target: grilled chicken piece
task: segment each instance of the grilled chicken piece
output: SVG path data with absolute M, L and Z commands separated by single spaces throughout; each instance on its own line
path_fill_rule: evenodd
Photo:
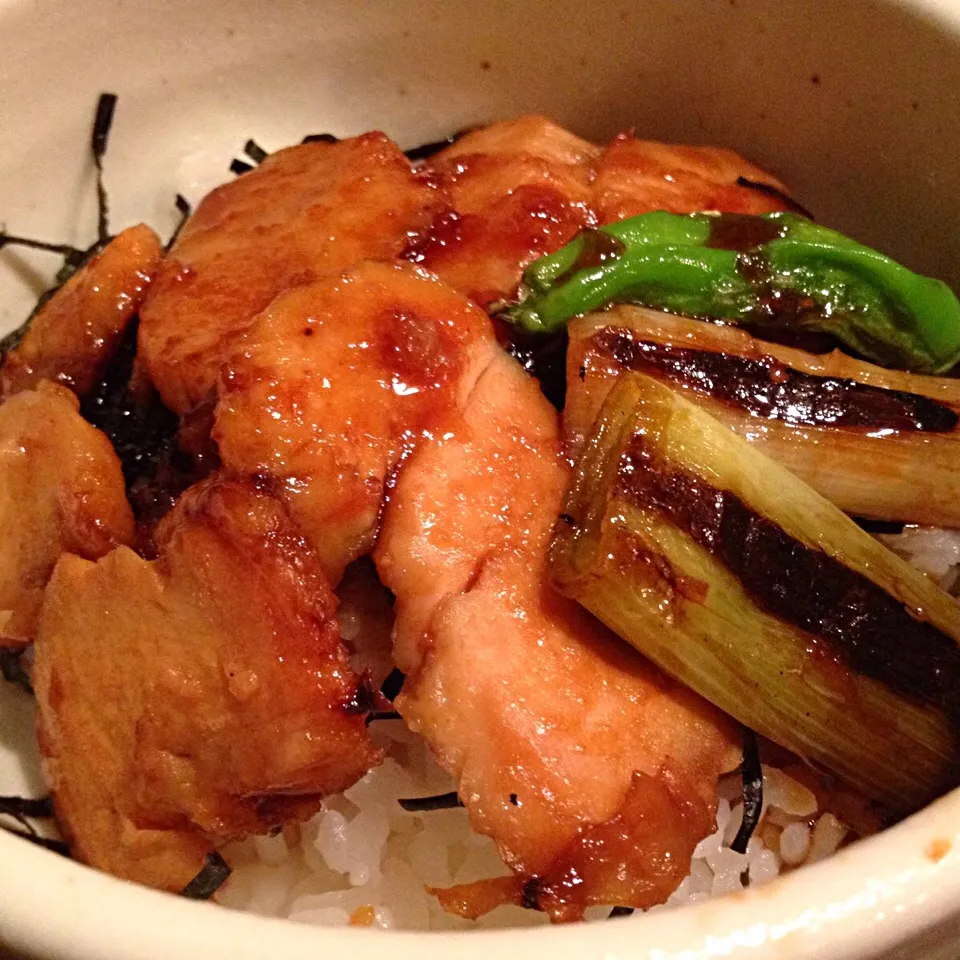
M 645 908 L 666 898 L 686 874 L 695 844 L 712 829 L 718 775 L 739 763 L 738 738 L 728 719 L 688 690 L 670 680 L 548 584 L 544 557 L 568 476 L 557 433 L 557 416 L 532 381 L 511 359 L 499 354 L 483 374 L 460 416 L 446 425 L 444 435 L 423 439 L 404 466 L 388 504 L 375 558 L 381 578 L 396 596 L 395 661 L 407 677 L 396 704 L 406 721 L 426 738 L 444 766 L 455 774 L 475 829 L 493 837 L 519 880 L 498 880 L 444 892 L 444 904 L 472 917 L 502 902 L 534 903 L 559 920 L 576 919 L 590 903 L 618 903 Z
M 606 147 L 596 163 L 592 202 L 597 221 L 602 224 L 657 210 L 682 214 L 708 210 L 748 214 L 758 214 L 786 209 L 785 188 L 779 181 L 731 151 L 719 148 L 672 145 L 636 139 L 628 134 L 621 134 Z M 762 187 L 738 185 L 738 178 L 743 178 Z
M 590 162 L 599 154 L 598 149 L 544 118 L 531 116 L 499 123 L 466 135 L 428 161 L 427 174 L 438 186 L 445 203 L 428 230 L 413 242 L 403 256 L 437 273 L 446 282 L 484 307 L 496 300 L 514 296 L 523 268 L 538 257 L 560 248 L 582 228 L 593 223 L 590 205 Z
M 81 397 L 90 392 L 97 382 L 104 366 L 117 347 L 127 326 L 136 314 L 160 261 L 161 249 L 159 238 L 149 227 L 139 225 L 127 229 L 117 236 L 98 254 L 80 269 L 50 298 L 33 318 L 19 343 L 8 352 L 0 369 L 0 399 L 34 386 L 41 380 L 51 380 L 69 387 Z
M 181 415 L 204 400 L 215 386 L 224 355 L 234 338 L 277 294 L 290 287 L 348 267 L 362 259 L 390 259 L 400 253 L 410 234 L 429 224 L 436 192 L 423 178 L 416 176 L 400 150 L 380 132 L 334 143 L 310 143 L 275 152 L 256 169 L 209 193 L 189 220 L 168 257 L 163 261 L 153 288 L 141 311 L 140 355 L 167 405 Z
M 77 398 L 65 388 L 43 381 L 35 389 L 23 391 L 0 405 L 0 647 L 24 647 L 33 639 L 44 588 L 63 550 L 96 560 L 117 545 L 132 542 L 135 524 L 125 496 L 121 466 L 107 438 L 80 417 Z
M 224 465 L 240 474 L 271 476 L 312 545 L 319 551 L 331 581 L 338 581 L 345 565 L 371 549 L 388 478 L 403 455 L 424 431 L 434 429 L 462 399 L 497 348 L 488 317 L 446 286 L 412 265 L 367 262 L 340 276 L 332 276 L 287 292 L 272 303 L 238 343 L 222 380 L 214 433 Z
M 304 543 L 280 502 L 254 483 L 219 479 L 197 485 L 183 497 L 158 530 L 159 559 L 149 562 L 120 547 L 95 564 L 68 554 L 60 560 L 47 590 L 37 639 L 34 676 L 38 700 L 40 743 L 58 820 L 77 857 L 112 874 L 178 891 L 196 874 L 207 850 L 225 839 L 267 831 L 285 821 L 313 815 L 323 795 L 344 790 L 380 758 L 368 739 L 363 717 L 354 710 L 357 687 L 334 621 L 335 599 L 313 553 Z

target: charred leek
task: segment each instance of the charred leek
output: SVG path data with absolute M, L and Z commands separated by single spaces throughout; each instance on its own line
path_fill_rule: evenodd
M 550 553 L 551 574 L 561 591 L 576 599 L 648 657 L 746 725 L 820 765 L 899 812 L 914 809 L 960 780 L 960 610 L 950 597 L 871 538 L 815 492 L 674 391 L 643 375 L 622 376 L 604 405 L 593 434 L 578 463 Z
M 721 319 L 761 330 L 780 327 L 830 334 L 852 350 L 882 365 L 928 373 L 944 372 L 960 360 L 960 302 L 943 282 L 914 273 L 885 256 L 838 233 L 790 212 L 758 216 L 699 214 L 683 216 L 657 211 L 584 232 L 555 254 L 536 261 L 524 272 L 525 298 L 502 314 L 505 319 L 532 332 L 553 332 L 572 318 L 613 303 L 636 303 L 684 315 Z
M 568 392 L 564 421 L 570 442 L 578 449 L 617 376 L 624 371 L 643 372 L 683 392 L 689 399 L 790 470 L 846 512 L 868 518 L 960 528 L 960 380 L 926 377 L 887 370 L 837 353 L 824 357 L 760 341 L 740 329 L 708 324 L 655 311 L 626 306 L 578 319 L 569 327 Z

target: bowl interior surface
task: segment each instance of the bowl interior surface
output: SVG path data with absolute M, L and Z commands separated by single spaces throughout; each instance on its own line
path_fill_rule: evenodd
M 143 220 L 168 233 L 176 223 L 175 193 L 195 200 L 229 176 L 227 166 L 249 136 L 271 151 L 317 131 L 345 135 L 379 127 L 406 147 L 476 124 L 521 113 L 544 112 L 583 135 L 600 139 L 630 127 L 646 138 L 730 146 L 779 176 L 817 217 L 960 289 L 960 0 L 892 3 L 879 0 L 611 0 L 586 7 L 576 0 L 350 2 L 346 0 L 206 0 L 0 0 L 0 224 L 15 233 L 87 245 L 96 224 L 93 170 L 86 147 L 93 106 L 101 90 L 121 95 L 106 165 L 113 230 Z M 896 828 L 767 888 L 686 910 L 576 929 L 430 936 L 430 944 L 452 957 L 515 956 L 540 948 L 565 956 L 846 958 L 954 956 L 960 887 L 960 796 L 952 795 Z M 320 949 L 364 956 L 383 950 L 418 957 L 425 947 L 424 935 L 321 930 L 234 914 L 122 884 L 0 834 L 0 946 L 30 955 L 87 960 L 262 956 L 267 946 L 290 957 L 314 956 Z M 32 707 L 25 694 L 0 688 L 0 794 L 43 792 L 32 740 Z M 8 248 L 0 254 L 0 333 L 20 323 L 57 268 L 46 255 Z

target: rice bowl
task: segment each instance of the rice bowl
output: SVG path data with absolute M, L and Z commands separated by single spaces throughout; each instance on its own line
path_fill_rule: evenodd
M 554 948 L 635 953 L 640 942 L 650 946 L 651 955 L 682 955 L 683 950 L 699 950 L 701 955 L 722 954 L 731 944 L 746 948 L 771 940 L 783 941 L 784 956 L 828 956 L 881 956 L 880 949 L 898 949 L 897 957 L 908 955 L 896 946 L 927 931 L 924 947 L 936 943 L 944 934 L 936 927 L 950 923 L 953 830 L 943 826 L 952 822 L 953 796 L 939 801 L 913 819 L 884 834 L 844 851 L 831 861 L 778 882 L 775 886 L 741 893 L 731 900 L 700 906 L 681 915 L 663 914 L 586 929 L 562 931 L 567 948 L 557 943 Z M 444 112 L 443 121 L 428 126 L 414 121 L 409 102 L 425 103 L 426 90 L 403 88 L 402 80 L 388 101 L 382 90 L 372 90 L 365 102 L 378 106 L 343 107 L 343 114 L 332 111 L 317 118 L 315 110 L 300 108 L 281 118 L 261 112 L 255 95 L 241 93 L 244 84 L 236 80 L 228 96 L 243 104 L 227 117 L 214 91 L 222 90 L 223 74 L 208 88 L 199 80 L 201 90 L 208 90 L 209 130 L 219 129 L 225 148 L 218 147 L 216 136 L 187 135 L 194 148 L 191 155 L 185 156 L 181 141 L 158 148 L 155 132 L 158 115 L 163 118 L 163 108 L 143 110 L 140 130 L 131 129 L 130 147 L 121 147 L 112 158 L 116 169 L 126 171 L 116 179 L 122 183 L 115 209 L 119 218 L 143 216 L 158 223 L 172 215 L 165 209 L 152 218 L 149 205 L 157 203 L 153 183 L 135 144 L 151 144 L 150 162 L 158 168 L 157 184 L 174 183 L 179 189 L 192 180 L 199 191 L 222 176 L 224 155 L 235 153 L 238 143 L 251 132 L 272 146 L 297 138 L 304 130 L 327 126 L 346 133 L 366 125 L 385 126 L 396 134 L 409 130 L 409 143 L 441 134 L 481 112 L 486 116 L 503 112 L 506 104 L 517 104 L 520 93 L 483 63 L 493 64 L 496 58 L 480 40 L 484 35 L 478 31 L 473 42 L 488 51 L 477 62 L 476 73 L 482 84 L 487 73 L 498 77 L 488 105 L 479 106 L 473 74 L 464 78 L 461 106 Z M 342 949 L 382 949 L 382 943 L 359 932 L 313 932 L 239 917 L 225 911 L 218 913 L 128 888 L 32 850 L 0 834 L 9 864 L 17 864 L 10 877 L 37 876 L 36 886 L 20 882 L 4 894 L 3 918 L 0 922 L 4 940 L 12 949 L 80 957 L 85 955 L 79 940 L 88 935 L 84 925 L 72 922 L 64 909 L 64 925 L 39 934 L 29 921 L 37 907 L 31 907 L 31 899 L 50 895 L 63 881 L 78 891 L 76 900 L 64 893 L 66 904 L 78 904 L 109 889 L 117 904 L 130 901 L 131 913 L 141 905 L 156 918 L 158 932 L 151 943 L 137 943 L 144 957 L 175 954 L 188 946 L 194 950 L 208 936 L 214 956 L 218 945 L 250 940 L 238 949 L 255 950 L 254 931 L 261 929 L 293 955 L 317 943 L 328 943 L 332 949 L 340 949 L 339 937 L 345 937 Z M 649 107 L 636 118 L 647 123 L 642 132 L 680 139 L 721 139 L 765 159 L 772 158 L 772 165 L 780 172 L 793 165 L 791 180 L 802 196 L 834 222 L 853 222 L 844 218 L 845 205 L 852 206 L 850 197 L 840 190 L 831 198 L 828 186 L 816 183 L 814 160 L 823 155 L 813 150 L 800 162 L 794 154 L 778 163 L 779 132 L 766 129 L 761 121 L 756 127 L 738 126 L 738 113 L 732 110 L 721 125 L 714 116 L 706 118 L 710 135 L 690 134 L 692 120 L 677 120 L 674 127 L 666 127 L 664 119 L 654 120 L 646 114 L 658 112 Z M 867 234 L 882 239 L 897 234 L 885 245 L 904 259 L 956 282 L 948 244 L 933 244 L 933 249 L 923 249 L 923 242 L 893 229 L 886 219 L 869 224 Z M 34 131 L 33 122 L 26 117 L 32 104 L 16 95 L 11 97 L 24 112 L 12 118 L 13 128 L 22 131 L 23 142 L 40 145 L 46 135 L 63 144 L 58 154 L 66 171 L 75 161 L 65 141 L 83 139 L 78 131 L 87 112 L 79 107 L 72 116 L 66 116 L 69 98 L 64 100 L 64 114 L 46 121 L 51 126 L 47 132 Z M 938 204 L 931 189 L 919 200 L 910 192 L 916 189 L 909 177 L 896 175 L 911 164 L 924 166 L 905 145 L 898 163 L 874 172 L 892 193 L 887 209 L 899 210 L 898 219 L 906 225 L 919 216 L 918 211 Z M 9 222 L 27 223 L 38 232 L 55 232 L 57 218 L 62 218 L 61 226 L 74 227 L 74 219 L 58 205 L 44 205 L 42 211 L 31 211 L 26 203 L 32 181 L 24 167 L 18 167 L 16 159 L 10 171 L 10 183 L 17 183 L 17 192 L 3 208 Z M 230 28 L 235 34 L 222 41 L 223 70 L 248 36 L 252 46 L 266 42 L 257 29 L 256 7 L 241 12 Z M 947 43 L 949 34 L 929 33 L 928 21 L 903 13 L 902 8 L 890 8 L 891 44 L 894 51 L 900 48 L 893 36 L 906 22 L 932 51 Z M 126 74 L 116 64 L 96 75 L 92 88 L 145 89 L 141 66 L 132 57 Z M 922 75 L 917 78 L 916 92 L 909 95 L 902 119 L 905 124 L 919 110 L 910 106 L 913 102 L 928 103 L 927 96 L 943 97 L 940 116 L 949 115 L 949 98 L 933 80 Z M 10 296 L 4 295 L 4 315 L 14 319 L 31 292 L 18 269 Z M 4 730 L 29 726 L 23 703 L 11 700 L 6 694 L 1 706 L 4 712 Z M 444 784 L 425 768 L 423 781 L 393 784 L 395 795 L 430 790 L 442 792 Z M 286 855 L 274 839 L 259 842 L 258 857 L 266 864 L 279 868 Z M 490 949 L 485 934 L 472 946 L 467 936 L 440 941 L 452 953 Z M 307 902 L 299 906 L 300 912 L 318 914 L 304 919 L 323 920 L 323 910 L 353 911 L 357 905 Z M 31 27 L 19 4 L 14 3 L 1 13 L 27 37 Z M 101 928 L 90 932 L 88 944 L 103 956 L 113 949 Z M 555 937 L 560 931 L 497 934 L 503 949 L 513 950 L 508 937 Z M 4 784 L 4 792 L 26 791 L 37 784 L 25 773 Z M 338 813 L 341 819 L 315 828 L 335 833 L 356 812 L 350 808 L 324 814 Z M 807 86 L 801 87 L 808 98 L 823 96 L 823 80 L 814 83 L 804 70 Z M 866 82 L 857 80 L 858 65 L 847 63 L 842 67 L 853 72 L 847 91 L 865 91 Z M 362 858 L 343 865 L 355 884 L 366 866 Z M 128 957 L 132 940 L 125 940 L 122 926 L 115 927 L 117 956 L 125 950 Z M 393 941 L 396 950 L 417 949 L 418 939 L 399 936 Z M 452 821 L 450 829 L 453 844 L 470 845 L 469 840 Z M 951 169 L 947 164 L 940 173 L 939 190 L 951 190 Z M 175 911 L 183 911 L 191 929 L 171 934 L 170 929 L 178 925 Z M 11 769 L 19 771 L 23 768 L 19 746 L 9 753 Z M 179 116 L 189 123 L 202 112 L 180 104 Z M 784 30 L 789 18 L 772 24 L 759 17 L 766 29 Z M 617 124 L 616 111 L 605 103 L 609 129 Z M 393 14 L 369 14 L 383 29 Z M 364 807 L 362 790 L 347 799 L 357 808 Z M 184 936 L 183 947 L 162 940 L 163 935 Z M 819 935 L 800 937 L 791 932 L 798 929 L 823 931 Z M 566 111 L 575 118 L 576 109 L 560 100 L 555 110 Z M 430 872 L 429 852 L 425 852 L 421 871 L 425 879 Z M 859 926 L 866 915 L 874 920 L 868 934 Z M 946 23 L 957 13 L 947 6 L 940 13 Z M 174 159 L 174 169 L 165 167 L 164 150 Z M 144 92 L 142 103 L 156 102 L 156 95 Z M 668 90 L 670 75 L 665 66 L 661 81 Z M 463 848 L 456 856 L 465 861 L 472 851 Z M 396 776 L 395 768 L 383 768 L 384 777 Z M 298 64 L 291 72 L 292 83 L 303 68 Z M 915 122 L 923 129 L 927 116 L 924 112 Z M 453 811 L 441 815 L 453 821 L 460 813 Z M 480 849 L 474 851 L 478 864 L 486 854 Z M 517 940 L 518 949 L 529 949 L 528 941 Z M 195 96 L 184 94 L 184 100 L 196 106 Z M 866 112 L 870 96 L 857 103 Z M 818 76 L 828 77 L 826 68 L 818 65 Z M 452 19 L 438 30 L 452 30 Z M 83 91 L 84 109 L 88 101 L 89 90 Z M 172 911 L 169 922 L 163 920 L 165 910 Z M 822 206 L 818 206 L 817 191 L 822 191 Z M 950 237 L 954 233 L 947 224 L 944 232 Z M 396 123 L 398 117 L 406 117 L 409 123 Z M 136 32 L 131 23 L 120 28 Z M 716 13 L 718 30 L 724 20 Z M 282 33 L 274 38 L 279 43 L 285 42 Z M 945 945 L 943 955 L 950 956 L 950 948 Z M 796 840 L 801 847 L 806 840 L 801 837 Z M 382 824 L 373 828 L 373 832 L 382 831 Z M 166 80 L 177 84 L 171 73 Z M 758 859 L 756 872 L 763 873 Z M 164 122 L 173 122 L 169 112 Z M 304 14 L 291 11 L 291 17 Z M 735 31 L 729 42 L 735 44 Z M 730 16 L 748 16 L 741 12 Z

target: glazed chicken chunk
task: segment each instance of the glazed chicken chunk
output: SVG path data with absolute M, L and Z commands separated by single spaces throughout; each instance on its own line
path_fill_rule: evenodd
M 166 519 L 158 535 L 160 557 L 152 563 L 121 547 L 95 563 L 67 553 L 60 561 L 46 593 L 36 645 L 34 675 L 38 701 L 40 745 L 58 819 L 76 857 L 117 875 L 174 891 L 182 889 L 199 870 L 206 852 L 224 840 L 267 831 L 288 820 L 312 816 L 324 795 L 345 789 L 380 759 L 355 708 L 358 680 L 349 667 L 334 620 L 335 600 L 318 564 L 278 500 L 253 483 L 214 478 L 190 490 Z
M 429 223 L 435 193 L 424 179 L 415 175 L 403 153 L 381 133 L 369 133 L 336 143 L 314 142 L 278 151 L 256 169 L 211 192 L 195 210 L 164 262 L 141 313 L 140 356 L 167 405 L 181 415 L 208 398 L 216 383 L 224 357 L 234 337 L 280 293 L 288 288 L 349 267 L 361 259 L 390 259 L 401 252 L 410 234 Z
M 712 829 L 718 776 L 739 763 L 738 737 L 727 717 L 666 676 L 549 585 L 544 557 L 568 476 L 559 441 L 557 417 L 533 381 L 508 357 L 498 354 L 485 371 L 460 414 L 447 423 L 444 434 L 423 441 L 405 465 L 389 503 L 375 557 L 382 580 L 396 594 L 395 661 L 408 676 L 396 705 L 408 723 L 428 740 L 440 760 L 456 776 L 474 828 L 493 837 L 518 879 L 512 884 L 499 881 L 442 893 L 444 905 L 473 917 L 502 902 L 533 903 L 559 920 L 578 918 L 587 905 L 609 902 L 644 907 L 663 901 L 687 873 L 693 848 Z
M 133 320 L 148 289 L 161 257 L 160 241 L 155 232 L 144 224 L 123 231 L 70 278 L 39 310 L 21 339 L 6 355 L 0 368 L 0 399 L 34 386 L 43 379 L 61 383 L 83 397 L 94 387 L 103 368 L 117 347 L 129 323 Z
M 64 388 L 43 380 L 35 389 L 21 392 L 0 405 L 0 647 L 24 648 L 33 638 L 44 589 L 61 553 L 67 551 L 89 560 L 98 559 L 116 546 L 132 542 L 135 528 L 132 513 L 126 499 L 120 463 L 107 438 L 79 416 L 77 397 Z

